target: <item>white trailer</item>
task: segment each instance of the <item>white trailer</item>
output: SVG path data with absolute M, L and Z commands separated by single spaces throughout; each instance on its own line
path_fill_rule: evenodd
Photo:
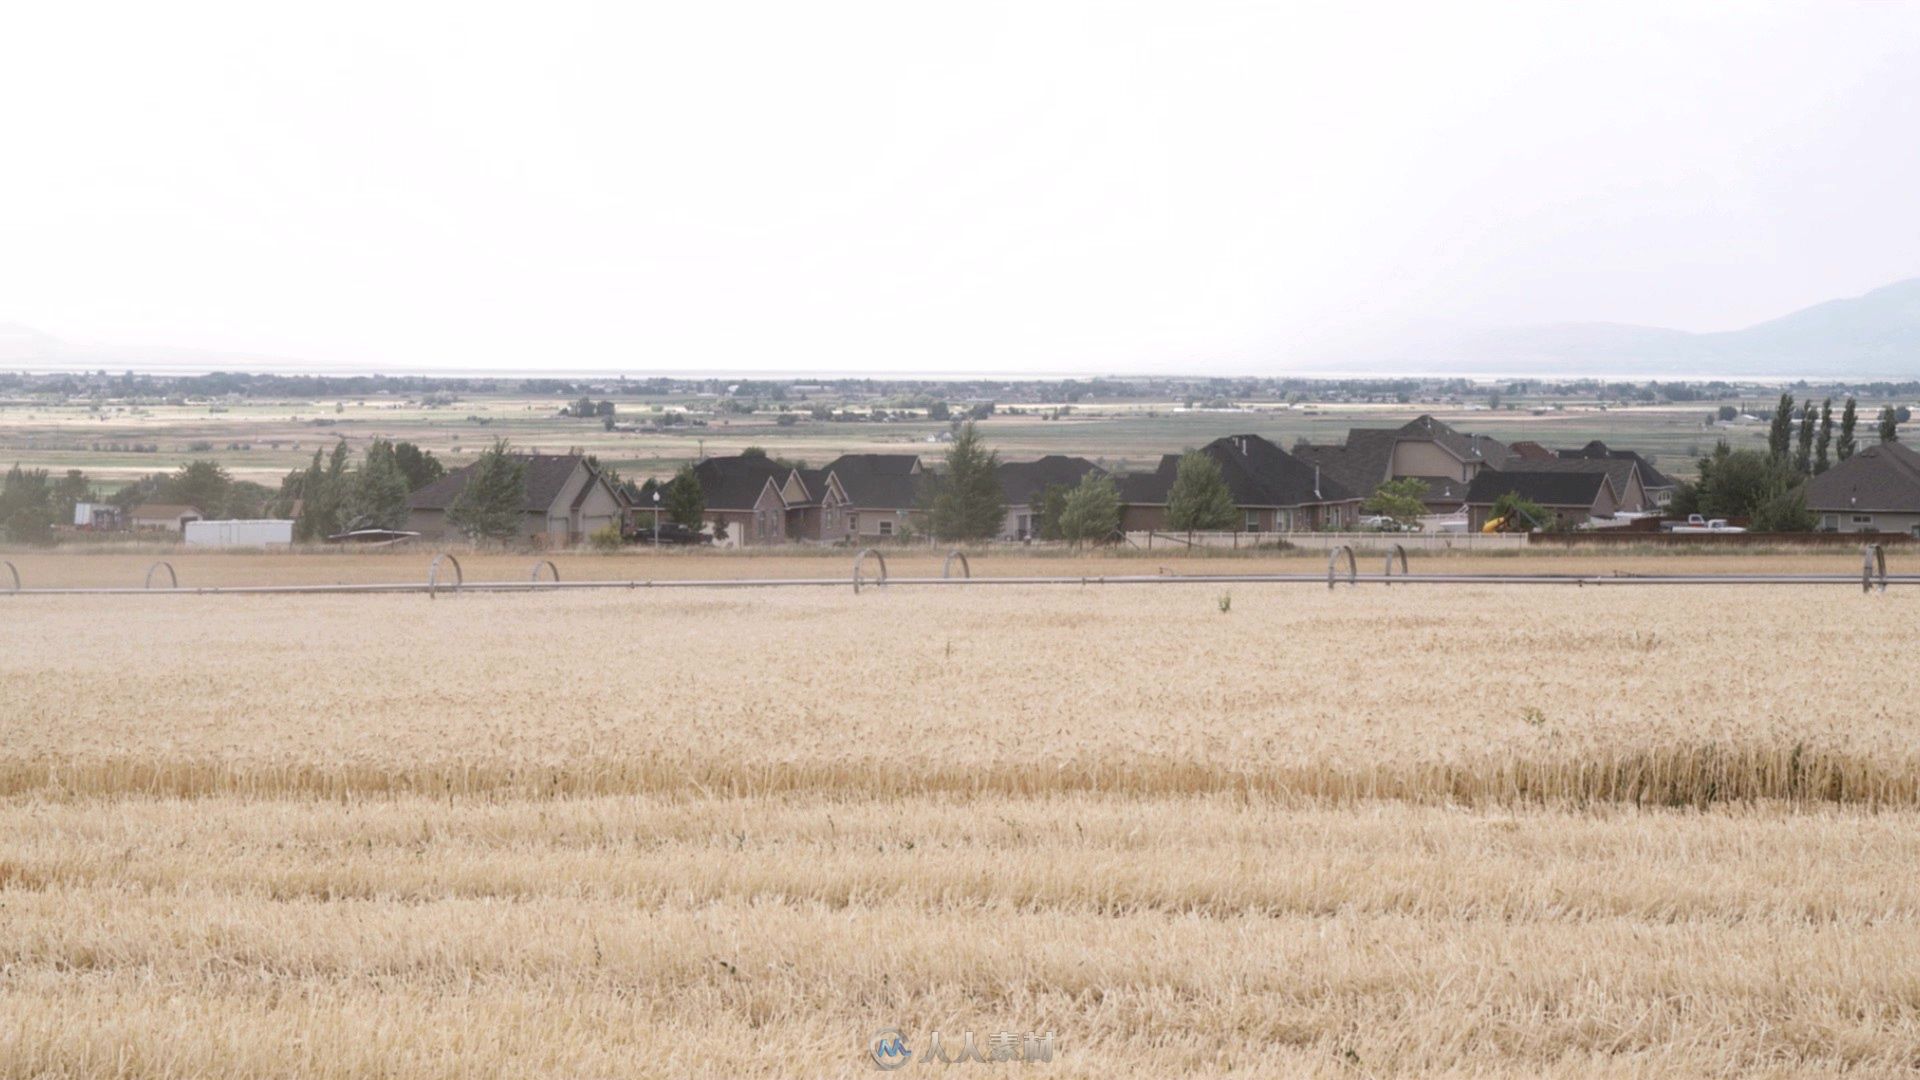
M 294 522 L 290 520 L 260 519 L 256 520 L 203 520 L 186 522 L 183 541 L 188 546 L 211 547 L 248 547 L 291 546 Z

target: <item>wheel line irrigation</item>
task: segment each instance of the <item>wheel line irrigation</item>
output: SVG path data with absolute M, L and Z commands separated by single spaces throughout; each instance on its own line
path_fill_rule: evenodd
M 890 587 L 1090 586 L 1263 584 L 1334 585 L 1466 585 L 1569 586 L 1583 588 L 1742 585 L 1859 585 L 1863 592 L 1885 592 L 1889 586 L 1920 584 L 1920 574 L 1887 574 L 1885 552 L 1877 544 L 1864 547 L 1861 574 L 1616 574 L 1610 575 L 1409 573 L 1404 549 L 1389 552 L 1381 574 L 1360 574 L 1354 551 L 1340 547 L 1329 553 L 1327 573 L 1178 575 L 1172 574 L 972 576 L 964 554 L 950 553 L 939 577 L 894 577 L 888 572 L 883 553 L 864 549 L 855 559 L 851 577 L 615 580 L 560 580 L 558 568 L 549 560 L 537 562 L 528 578 L 516 581 L 466 581 L 457 558 L 444 552 L 435 555 L 424 581 L 356 584 L 182 586 L 169 563 L 155 563 L 142 586 L 65 586 L 25 587 L 12 563 L 4 564 L 13 586 L 0 595 L 258 595 L 426 593 L 430 598 L 445 593 L 547 592 L 589 590 L 792 588 L 853 588 L 857 594 L 868 583 Z M 165 567 L 169 586 L 152 588 L 153 572 Z M 878 579 L 865 576 L 869 558 L 879 566 Z M 451 584 L 442 578 L 443 565 L 454 572 Z M 956 554 L 963 573 L 952 576 Z

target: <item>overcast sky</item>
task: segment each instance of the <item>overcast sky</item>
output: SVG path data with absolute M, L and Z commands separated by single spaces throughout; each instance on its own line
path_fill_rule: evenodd
M 1418 4 L 806 3 L 222 5 L 139 2 L 14 4 L 0 22 L 0 317 L 68 339 L 204 349 L 386 371 L 462 369 L 1283 372 L 1331 335 L 1418 318 L 1488 323 L 1599 320 L 1725 330 L 1920 273 L 1920 6 L 1898 3 Z

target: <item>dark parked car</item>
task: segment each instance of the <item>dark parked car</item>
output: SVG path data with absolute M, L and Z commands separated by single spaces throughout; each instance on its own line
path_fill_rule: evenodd
M 712 538 L 705 533 L 672 521 L 662 521 L 659 526 L 658 543 L 662 545 L 695 545 L 712 543 Z M 645 522 L 629 532 L 628 538 L 632 543 L 651 544 L 655 542 L 654 531 L 651 522 Z

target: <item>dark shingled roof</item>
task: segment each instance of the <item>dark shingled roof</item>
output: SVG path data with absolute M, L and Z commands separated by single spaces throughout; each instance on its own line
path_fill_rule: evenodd
M 1471 504 L 1490 505 L 1509 492 L 1544 506 L 1588 508 L 1592 506 L 1603 489 L 1611 483 L 1605 471 L 1541 471 L 1521 470 L 1505 471 L 1483 470 L 1469 483 L 1466 501 Z
M 1389 479 L 1395 447 L 1402 441 L 1432 441 L 1464 462 L 1484 462 L 1496 468 L 1513 457 L 1508 447 L 1491 437 L 1463 434 L 1429 415 L 1424 415 L 1398 428 L 1350 428 L 1344 446 L 1318 445 L 1297 447 L 1295 454 L 1303 460 L 1316 464 L 1350 490 L 1364 496 L 1372 493 L 1377 485 Z
M 805 497 L 801 500 L 788 503 L 790 507 L 818 505 L 823 500 L 828 489 L 830 471 L 824 468 L 816 469 L 801 468 L 793 470 L 805 490 Z
M 1426 485 L 1426 492 L 1421 500 L 1430 508 L 1443 508 L 1450 511 L 1457 509 L 1466 502 L 1469 483 L 1456 478 L 1444 477 L 1407 477 L 1420 481 Z
M 1572 458 L 1558 457 L 1550 460 L 1524 460 L 1507 462 L 1517 471 L 1540 472 L 1602 473 L 1609 476 L 1617 496 L 1624 498 L 1629 490 L 1631 478 L 1640 466 L 1630 457 Z M 1643 476 L 1642 485 L 1644 490 L 1645 481 Z
M 1323 470 L 1290 455 L 1275 444 L 1259 435 L 1233 435 L 1216 440 L 1199 450 L 1217 463 L 1237 507 L 1283 507 L 1349 501 L 1359 498 L 1352 490 Z M 1165 455 L 1156 472 L 1125 477 L 1120 483 L 1123 503 L 1150 505 L 1165 505 L 1177 474 L 1179 455 Z
M 1659 471 L 1636 452 L 1631 450 L 1612 450 L 1601 440 L 1594 440 L 1576 450 L 1560 450 L 1556 452 L 1560 459 L 1607 459 L 1632 461 L 1639 469 L 1642 485 L 1647 488 L 1668 488 L 1677 486 L 1675 481 Z
M 1895 441 L 1869 446 L 1807 482 L 1806 501 L 1809 509 L 1818 512 L 1895 512 L 1920 513 L 1920 454 Z
M 834 473 L 855 509 L 913 509 L 919 505 L 920 490 L 924 475 L 919 469 L 919 457 L 911 454 L 847 454 L 828 464 L 827 469 Z
M 1048 455 L 1034 461 L 1001 463 L 997 469 L 1006 502 L 1013 506 L 1032 505 L 1049 486 L 1073 487 L 1089 474 L 1104 474 L 1104 470 L 1085 458 L 1065 455 Z
M 710 457 L 697 464 L 694 471 L 700 483 L 706 507 L 711 510 L 732 511 L 751 511 L 761 497 L 769 479 L 778 489 L 790 470 L 766 457 L 759 455 L 737 455 L 722 457 Z
M 558 498 L 567 481 L 584 462 L 583 455 L 516 455 L 510 455 L 525 464 L 525 494 L 522 511 L 528 513 L 547 513 Z M 474 462 L 455 470 L 409 495 L 409 509 L 447 510 L 464 490 L 473 469 L 478 465 Z

